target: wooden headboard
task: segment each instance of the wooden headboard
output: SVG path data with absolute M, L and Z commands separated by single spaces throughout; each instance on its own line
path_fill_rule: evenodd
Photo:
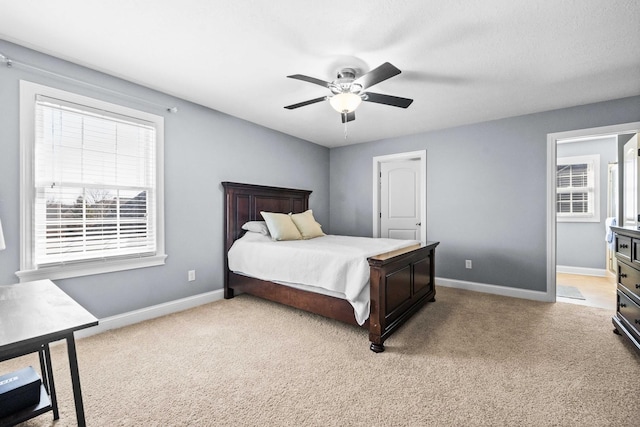
M 313 191 L 228 182 L 222 182 L 225 192 L 225 265 L 227 253 L 234 241 L 242 235 L 242 225 L 248 221 L 263 221 L 260 211 L 284 213 L 298 213 L 306 211 L 309 205 L 309 195 Z

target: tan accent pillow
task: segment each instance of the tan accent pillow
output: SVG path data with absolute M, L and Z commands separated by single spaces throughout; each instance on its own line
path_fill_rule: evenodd
M 281 241 L 286 240 L 298 240 L 302 239 L 302 236 L 289 215 L 289 214 L 265 212 L 261 211 L 262 218 L 264 218 L 270 233 L 273 240 Z
M 308 210 L 304 212 L 297 214 L 290 214 L 292 220 L 295 225 L 300 232 L 303 239 L 311 239 L 317 237 L 324 236 L 321 226 L 315 219 L 313 215 L 312 210 Z

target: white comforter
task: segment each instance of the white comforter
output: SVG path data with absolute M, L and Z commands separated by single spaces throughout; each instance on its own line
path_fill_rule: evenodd
M 233 244 L 228 254 L 229 267 L 231 271 L 260 279 L 288 284 L 300 284 L 315 288 L 320 293 L 336 294 L 349 301 L 354 308 L 355 318 L 359 324 L 363 324 L 369 316 L 370 295 L 369 290 L 369 270 L 368 257 L 419 243 L 412 240 L 404 240 L 328 235 L 308 240 L 284 241 L 273 241 L 267 236 L 249 232 Z

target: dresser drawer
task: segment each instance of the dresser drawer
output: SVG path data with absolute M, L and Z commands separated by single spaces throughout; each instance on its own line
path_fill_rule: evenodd
M 635 268 L 640 268 L 640 240 L 633 237 L 632 242 L 631 259 L 633 264 L 637 267 Z
M 629 325 L 627 329 L 631 334 L 635 336 L 636 340 L 640 340 L 640 334 L 639 330 L 640 326 L 640 306 L 636 304 L 622 292 L 619 289 L 617 294 L 618 300 L 618 315 L 624 323 Z
M 637 270 L 619 261 L 618 266 L 618 283 L 624 287 L 627 294 L 630 294 L 630 297 L 637 300 L 636 303 L 640 304 L 640 271 Z
M 616 254 L 626 259 L 631 260 L 631 247 L 632 249 L 631 241 L 632 241 L 631 237 L 616 235 Z

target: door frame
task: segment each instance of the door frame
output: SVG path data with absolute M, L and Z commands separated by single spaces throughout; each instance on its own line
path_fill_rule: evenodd
M 421 209 L 420 220 L 422 225 L 420 231 L 420 240 L 426 244 L 427 229 L 426 200 L 427 189 L 426 158 L 426 150 L 407 152 L 373 157 L 373 172 L 372 176 L 373 190 L 373 200 L 372 219 L 373 229 L 372 236 L 376 238 L 380 237 L 380 182 L 381 164 L 384 163 L 408 160 L 416 160 L 420 162 L 420 176 L 419 178 L 421 187 L 420 198 Z
M 607 166 L 607 218 L 615 217 L 617 221 L 620 217 L 620 206 L 619 199 L 620 201 L 619 180 L 619 170 L 620 170 L 618 162 L 614 163 L 609 163 Z M 606 256 L 605 274 L 610 273 L 614 274 L 617 270 L 615 254 L 615 251 L 612 251 L 609 245 L 607 245 Z M 614 192 L 618 197 L 616 204 L 617 212 L 614 213 L 612 204 L 615 199 L 613 196 Z M 614 169 L 616 177 L 615 184 L 612 178 L 614 174 Z
M 557 261 L 556 244 L 556 209 L 555 205 L 556 193 L 556 175 L 557 153 L 556 149 L 558 140 L 563 140 L 575 138 L 595 137 L 607 135 L 628 133 L 640 131 L 640 122 L 629 123 L 561 132 L 551 133 L 547 134 L 547 228 L 547 279 L 546 294 L 544 300 L 550 302 L 556 302 L 556 265 Z

